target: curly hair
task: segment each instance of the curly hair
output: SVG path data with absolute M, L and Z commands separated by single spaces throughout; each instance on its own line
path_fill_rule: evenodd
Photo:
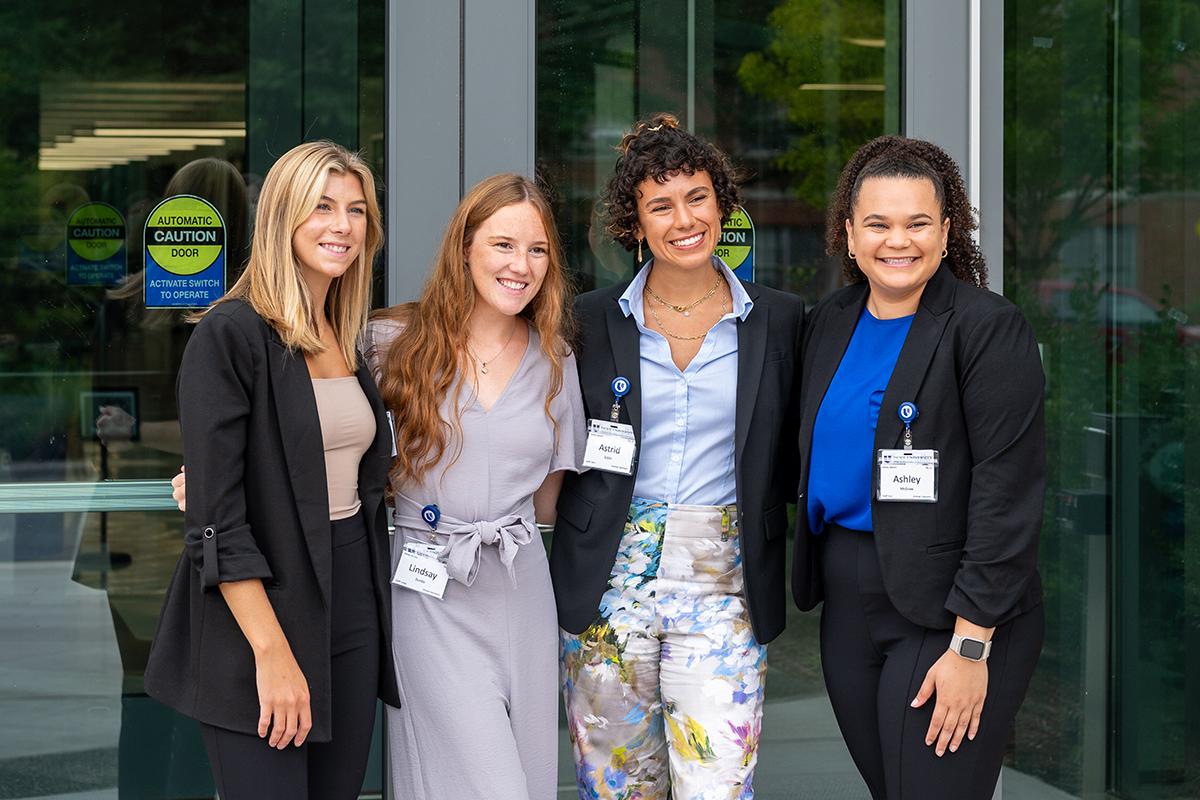
M 707 173 L 712 181 L 723 223 L 741 202 L 739 186 L 740 175 L 727 156 L 711 143 L 694 134 L 679 127 L 678 119 L 671 114 L 659 112 L 640 120 L 623 137 L 617 148 L 620 153 L 612 175 L 600 199 L 607 230 L 614 240 L 630 251 L 637 246 L 639 183 L 650 177 L 659 183 L 666 183 L 672 176 L 680 173 L 691 175 L 702 171 Z
M 946 259 L 953 274 L 961 280 L 979 287 L 987 286 L 987 267 L 983 256 L 971 234 L 978 226 L 958 165 L 946 152 L 931 142 L 897 136 L 881 136 L 869 142 L 858 149 L 845 166 L 829 204 L 826 220 L 826 254 L 840 257 L 845 278 L 851 283 L 863 282 L 867 278 L 849 254 L 845 221 L 851 218 L 863 183 L 870 178 L 895 177 L 926 179 L 932 183 L 944 217 L 950 220 Z

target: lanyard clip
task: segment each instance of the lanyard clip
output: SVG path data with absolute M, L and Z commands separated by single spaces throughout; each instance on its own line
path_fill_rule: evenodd
M 918 409 L 915 403 L 906 401 L 900 404 L 897 411 L 898 416 L 905 426 L 903 438 L 904 451 L 912 451 L 912 439 L 911 424 L 916 420 L 919 415 Z
M 423 507 L 420 512 L 422 520 L 427 524 L 432 531 L 436 532 L 437 528 L 437 524 L 440 520 L 441 514 L 439 507 L 435 504 L 430 504 Z
M 614 402 L 611 408 L 610 416 L 610 420 L 615 423 L 618 421 L 621 400 L 629 391 L 631 387 L 630 381 L 623 376 L 616 376 L 611 383 L 611 388 L 614 398 Z

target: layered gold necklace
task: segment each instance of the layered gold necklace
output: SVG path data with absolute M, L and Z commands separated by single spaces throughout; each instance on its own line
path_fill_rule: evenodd
M 690 312 L 713 296 L 722 283 L 723 277 L 718 271 L 714 284 L 703 297 L 689 304 L 681 305 L 670 303 L 655 292 L 649 285 L 648 280 L 645 286 L 646 292 L 658 303 L 686 317 L 690 317 Z M 705 338 L 707 331 L 696 335 L 687 336 L 676 333 L 667 328 L 654 305 L 648 302 L 644 305 L 648 307 L 659 328 L 667 336 L 678 341 L 694 341 Z M 729 311 L 729 307 L 723 294 L 720 299 L 722 312 L 722 318 Z
M 656 300 L 661 304 L 681 314 L 686 317 L 690 316 L 690 311 L 709 299 L 716 292 L 720 285 L 723 277 L 718 271 L 714 283 L 707 293 L 697 300 L 687 305 L 676 305 L 669 302 L 656 293 L 651 287 L 648 280 L 645 285 L 646 291 Z

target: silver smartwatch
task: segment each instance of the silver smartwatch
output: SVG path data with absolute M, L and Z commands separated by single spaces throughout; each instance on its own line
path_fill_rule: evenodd
M 965 659 L 978 662 L 986 660 L 990 653 L 992 643 L 954 633 L 950 642 L 949 650 Z

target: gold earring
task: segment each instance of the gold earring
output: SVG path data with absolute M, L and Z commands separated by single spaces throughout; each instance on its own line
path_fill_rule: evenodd
M 643 260 L 642 241 L 643 241 L 640 237 L 638 240 L 638 246 L 637 261 L 640 266 Z
M 854 260 L 856 257 L 854 253 L 854 252 L 848 250 L 848 255 L 851 260 Z
M 943 253 L 942 251 L 941 258 L 943 259 L 947 258 L 948 254 L 948 248 L 944 248 Z

